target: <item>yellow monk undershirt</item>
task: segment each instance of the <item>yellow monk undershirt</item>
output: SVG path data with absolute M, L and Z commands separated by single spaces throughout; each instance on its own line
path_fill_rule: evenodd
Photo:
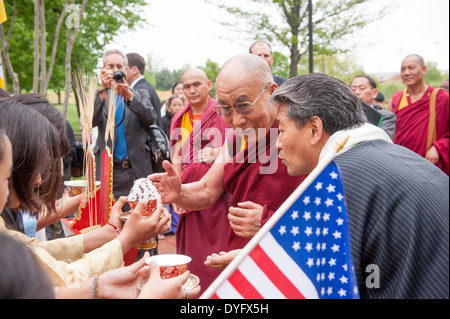
M 187 112 L 183 115 L 182 119 L 181 130 L 182 140 L 182 144 L 180 145 L 184 145 L 185 142 L 189 136 L 193 128 L 193 126 L 189 116 L 189 112 Z
M 408 106 L 409 104 L 408 99 L 408 95 L 407 90 L 406 88 L 403 92 L 403 94 L 398 107 L 398 110 L 400 110 Z
M 181 126 L 182 144 L 180 145 L 184 145 L 185 142 L 188 138 L 193 129 L 193 125 L 194 126 L 200 121 L 202 114 L 192 114 L 193 118 L 191 121 L 188 111 L 183 114 Z
M 406 88 L 403 92 L 403 94 L 398 107 L 398 111 L 412 104 L 413 104 L 410 98 L 409 99 L 409 94 L 407 91 L 407 89 Z M 429 96 L 432 94 L 428 93 L 428 97 Z M 426 90 L 424 94 L 427 92 Z M 428 86 L 427 91 L 429 88 Z

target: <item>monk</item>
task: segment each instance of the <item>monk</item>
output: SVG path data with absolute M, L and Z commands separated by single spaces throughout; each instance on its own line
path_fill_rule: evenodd
M 228 61 L 219 72 L 216 83 L 216 88 L 219 101 L 216 109 L 233 130 L 227 133 L 226 140 L 221 152 L 208 172 L 197 182 L 185 184 L 169 162 L 163 163 L 167 173 L 150 175 L 149 179 L 153 181 L 161 195 L 163 202 L 176 204 L 190 210 L 204 209 L 214 204 L 225 192 L 229 201 L 228 218 L 230 224 L 217 224 L 216 228 L 228 228 L 228 250 L 243 248 L 303 180 L 304 176 L 290 177 L 285 167 L 278 158 L 278 152 L 276 148 L 276 140 L 278 136 L 277 109 L 269 106 L 268 102 L 272 94 L 277 88 L 270 68 L 264 60 L 258 56 L 250 54 L 239 54 Z
M 425 83 L 424 77 L 427 71 L 427 68 L 422 57 L 417 55 L 409 55 L 403 61 L 401 67 L 401 78 L 407 87 L 405 90 L 395 93 L 392 98 L 392 110 L 397 116 L 396 132 L 393 143 L 401 145 L 411 150 L 424 157 L 449 175 L 449 94 L 443 90 L 439 90 L 436 99 L 436 139 L 428 150 L 427 144 L 430 110 L 430 99 L 432 92 L 436 89 Z
M 211 98 L 209 94 L 213 84 L 207 77 L 204 71 L 199 69 L 192 69 L 185 72 L 182 79 L 183 91 L 189 103 L 173 117 L 171 124 L 171 131 L 172 163 L 179 174 L 183 183 L 191 183 L 199 181 L 209 170 L 215 158 L 219 153 L 226 135 L 224 130 L 229 127 L 214 110 L 217 100 Z M 210 207 L 187 210 L 182 210 L 176 207 L 176 212 L 181 213 L 176 234 L 176 243 L 177 253 L 190 256 L 192 260 L 189 266 L 190 271 L 199 277 L 203 287 L 207 287 L 219 274 L 219 272 L 204 265 L 203 261 L 210 253 L 227 248 L 228 227 L 220 227 L 220 225 L 227 225 L 227 206 L 224 194 Z

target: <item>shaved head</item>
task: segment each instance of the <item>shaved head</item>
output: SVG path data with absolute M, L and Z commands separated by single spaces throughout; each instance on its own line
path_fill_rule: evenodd
M 182 78 L 183 90 L 184 94 L 196 113 L 194 114 L 201 114 L 208 105 L 209 97 L 209 93 L 212 87 L 212 83 L 211 82 L 204 71 L 198 68 L 194 68 L 186 71 Z
M 264 59 L 256 55 L 247 53 L 243 53 L 234 56 L 227 61 L 223 66 L 219 72 L 217 78 L 216 83 L 220 83 L 220 80 L 230 76 L 236 78 L 238 77 L 243 78 L 250 78 L 254 81 L 261 82 L 263 86 L 268 83 L 273 82 L 273 76 L 270 67 Z
M 418 62 L 421 67 L 425 66 L 425 62 L 422 56 L 415 54 L 411 54 L 407 56 L 402 60 L 404 61 L 408 59 L 414 59 Z
M 197 68 L 193 68 L 186 71 L 183 76 L 183 79 L 191 77 L 201 78 L 206 81 L 208 81 L 208 78 L 206 74 L 202 69 Z

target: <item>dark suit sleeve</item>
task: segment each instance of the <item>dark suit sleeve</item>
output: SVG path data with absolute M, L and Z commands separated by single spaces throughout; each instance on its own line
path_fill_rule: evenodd
M 134 88 L 137 89 L 145 89 L 149 94 L 151 102 L 156 112 L 157 116 L 158 119 L 156 124 L 161 127 L 162 123 L 161 118 L 161 104 L 157 93 L 153 86 L 144 78 L 137 82 L 137 83 Z
M 155 109 L 152 104 L 149 95 L 147 91 L 142 89 L 134 89 L 133 92 L 134 96 L 131 101 L 127 101 L 127 105 L 130 110 L 135 113 L 138 118 L 147 126 L 152 125 L 157 123 L 157 115 Z
M 93 127 L 99 126 L 101 121 L 101 116 L 105 103 L 105 101 L 102 101 L 97 94 L 96 98 L 94 102 L 94 106 L 93 121 L 92 123 Z
M 393 141 L 395 135 L 396 127 L 396 115 L 390 111 L 386 110 L 380 110 L 379 112 L 383 115 L 383 119 L 380 125 L 380 129 L 381 127 L 390 137 Z

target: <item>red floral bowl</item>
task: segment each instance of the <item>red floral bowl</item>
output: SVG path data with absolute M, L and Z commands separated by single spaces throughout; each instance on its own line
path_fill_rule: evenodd
M 156 255 L 148 258 L 145 261 L 148 265 L 152 260 L 156 261 L 160 268 L 160 274 L 162 279 L 167 279 L 171 278 L 176 277 L 184 273 L 187 269 L 188 265 L 191 261 L 191 257 L 183 255 L 177 254 L 164 254 L 160 255 Z
M 69 196 L 72 197 L 76 196 L 85 192 L 86 191 L 86 187 L 87 181 L 85 180 L 77 180 L 73 181 L 68 181 L 64 182 L 64 184 L 67 188 L 69 192 Z M 100 186 L 101 182 L 96 180 L 95 185 L 96 190 L 101 187 Z
M 157 200 L 155 199 L 153 200 L 149 200 L 147 204 L 146 208 L 143 209 L 141 213 L 142 216 L 150 216 L 156 211 L 157 205 Z M 135 201 L 128 201 L 128 202 L 130 206 L 131 210 L 134 210 L 136 206 L 137 206 L 139 202 Z

